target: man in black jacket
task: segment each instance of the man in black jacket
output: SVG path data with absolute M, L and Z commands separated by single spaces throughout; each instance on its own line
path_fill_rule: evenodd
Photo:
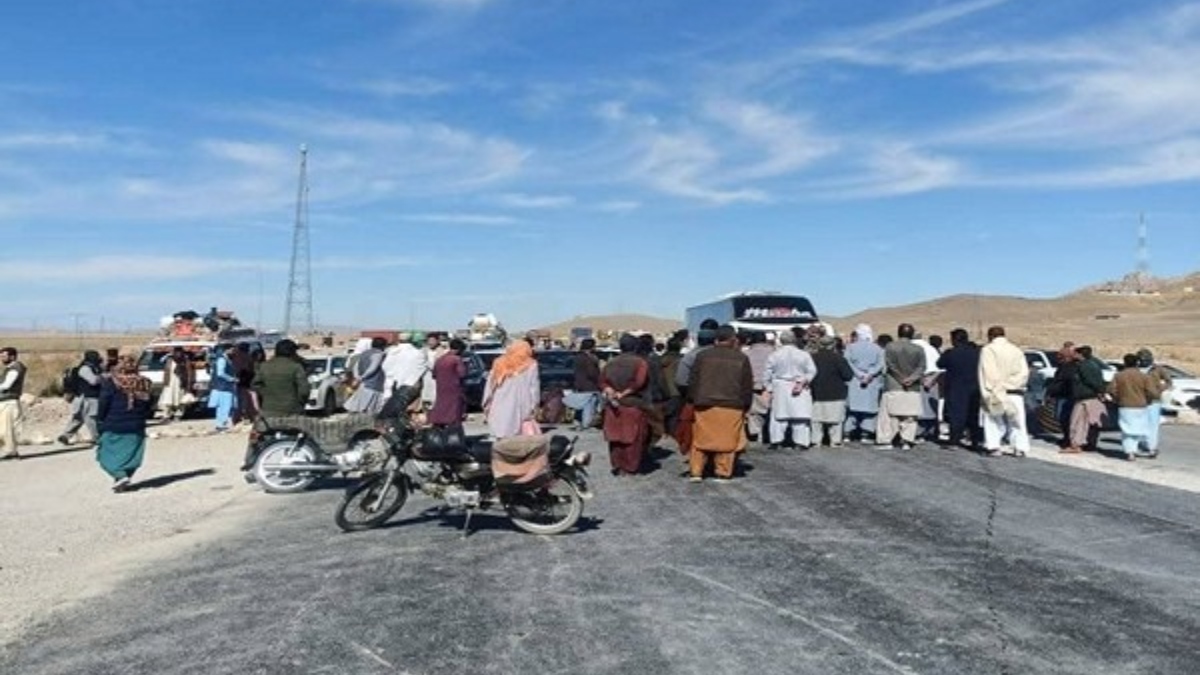
M 1077 375 L 1079 365 L 1073 342 L 1065 342 L 1059 353 L 1059 363 L 1053 377 L 1047 386 L 1047 396 L 1056 399 L 1056 416 L 1062 435 L 1059 445 L 1063 448 L 1070 447 L 1070 423 L 1074 405 L 1073 383 Z
M 952 348 L 939 357 L 937 367 L 944 371 L 943 385 L 944 393 L 944 412 L 949 428 L 949 439 L 943 447 L 951 448 L 961 444 L 964 435 L 969 433 L 972 448 L 978 448 L 982 440 L 982 432 L 979 421 L 981 395 L 979 381 L 980 348 L 970 341 L 968 331 L 958 327 L 950 333 Z

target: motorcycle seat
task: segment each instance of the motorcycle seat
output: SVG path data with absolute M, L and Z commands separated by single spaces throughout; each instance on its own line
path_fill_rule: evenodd
M 549 449 L 549 461 L 551 465 L 557 465 L 567 458 L 572 446 L 572 441 L 569 437 L 561 435 L 556 435 L 550 438 Z

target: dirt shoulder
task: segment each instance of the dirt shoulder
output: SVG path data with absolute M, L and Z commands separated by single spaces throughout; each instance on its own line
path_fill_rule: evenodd
M 149 441 L 144 465 L 134 480 L 140 489 L 123 495 L 110 492 L 111 479 L 97 467 L 93 450 L 52 446 L 21 448 L 26 460 L 0 463 L 0 598 L 0 652 L 34 622 L 80 600 L 110 590 L 126 574 L 158 560 L 176 556 L 239 527 L 269 507 L 271 500 L 244 483 L 238 470 L 245 444 L 244 434 L 192 438 L 157 438 Z

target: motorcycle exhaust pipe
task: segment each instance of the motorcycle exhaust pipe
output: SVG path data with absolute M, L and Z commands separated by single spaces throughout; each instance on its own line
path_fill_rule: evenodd
M 353 467 L 343 467 L 336 464 L 264 464 L 263 470 L 273 473 L 304 472 L 315 473 L 336 473 L 350 469 Z

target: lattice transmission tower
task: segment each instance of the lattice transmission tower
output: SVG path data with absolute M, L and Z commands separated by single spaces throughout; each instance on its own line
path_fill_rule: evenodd
M 287 297 L 284 319 L 284 333 L 291 336 L 293 329 L 299 329 L 310 335 L 315 331 L 313 307 L 308 201 L 309 191 L 307 180 L 307 145 L 301 145 L 300 152 L 299 185 L 298 187 Z

